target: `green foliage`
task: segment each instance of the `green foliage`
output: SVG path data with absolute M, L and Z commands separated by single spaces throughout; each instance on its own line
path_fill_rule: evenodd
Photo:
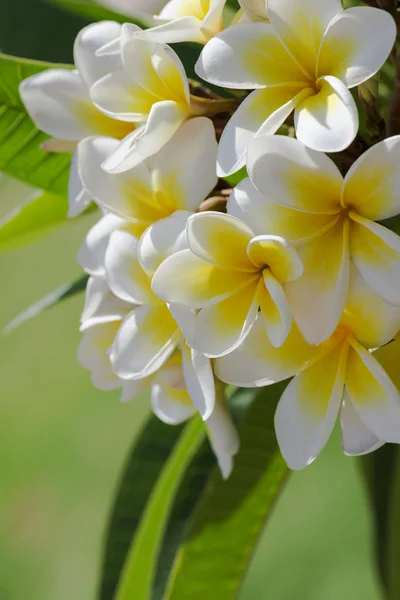
M 151 596 L 151 592 L 157 565 L 157 560 L 161 541 L 166 527 L 175 496 L 188 465 L 199 448 L 204 437 L 204 425 L 198 416 L 186 426 L 163 468 L 152 492 L 138 527 L 123 570 L 116 594 L 116 600 L 148 600 Z
M 28 77 L 51 67 L 64 66 L 23 59 L 0 54 L 0 170 L 16 178 L 43 190 L 66 196 L 67 192 L 70 158 L 69 154 L 58 154 L 41 151 L 41 144 L 49 137 L 37 129 L 28 115 L 19 95 L 18 88 L 21 81 Z
M 35 241 L 56 227 L 72 222 L 67 219 L 68 205 L 67 197 L 46 192 L 41 194 L 37 194 L 29 202 L 19 206 L 0 221 L 0 252 L 22 246 Z
M 107 8 L 98 4 L 92 0 L 45 0 L 49 3 L 57 7 L 85 18 L 91 21 L 110 20 L 116 21 L 122 23 L 129 22 L 133 22 L 144 28 L 144 24 L 138 19 L 131 16 L 125 15 Z
M 217 473 L 213 476 L 201 498 L 190 520 L 183 544 L 177 555 L 166 598 L 173 600 L 204 597 L 210 600 L 229 600 L 237 597 L 247 568 L 266 520 L 289 471 L 279 451 L 273 428 L 273 415 L 284 384 L 279 384 L 262 390 L 246 414 L 240 427 L 241 450 L 235 459 L 235 467 L 230 478 L 225 483 Z
M 73 282 L 69 283 L 63 284 L 53 291 L 30 306 L 24 311 L 18 315 L 6 326 L 5 331 L 8 333 L 27 321 L 37 316 L 46 309 L 50 308 L 63 301 L 79 293 L 83 292 L 86 288 L 88 277 L 86 274 Z

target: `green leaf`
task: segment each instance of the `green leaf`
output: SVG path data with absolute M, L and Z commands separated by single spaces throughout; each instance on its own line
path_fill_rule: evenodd
M 30 306 L 16 317 L 5 327 L 4 332 L 8 333 L 15 329 L 27 321 L 37 316 L 46 309 L 50 308 L 63 301 L 81 292 L 85 291 L 88 279 L 88 275 L 85 274 L 75 281 L 71 283 L 63 284 L 49 294 Z
M 0 54 L 0 170 L 37 188 L 65 196 L 67 195 L 70 160 L 70 154 L 60 154 L 42 151 L 41 146 L 48 137 L 37 129 L 28 115 L 19 95 L 18 87 L 21 81 L 30 76 L 52 67 L 69 68 L 65 65 L 59 65 L 23 59 Z
M 132 22 L 144 28 L 144 24 L 137 18 L 114 11 L 97 3 L 93 0 L 45 0 L 50 4 L 67 11 L 85 18 L 92 21 L 111 20 L 122 23 L 128 22 Z
M 186 470 L 199 448 L 204 438 L 205 432 L 204 425 L 199 417 L 195 417 L 185 427 L 163 468 L 150 497 L 137 530 L 122 573 L 115 598 L 117 600 L 149 600 L 151 593 L 156 570 L 160 544 L 164 533 L 178 487 L 184 476 Z
M 68 206 L 68 202 L 66 197 L 46 192 L 41 194 L 37 194 L 30 201 L 19 206 L 0 221 L 0 251 L 9 250 L 35 241 L 56 227 L 68 223 L 72 223 L 67 218 Z
M 184 541 L 175 561 L 166 596 L 167 600 L 185 600 L 189 598 L 206 598 L 210 600 L 230 600 L 236 598 L 262 529 L 289 470 L 279 452 L 274 432 L 273 417 L 277 402 L 285 384 L 280 384 L 263 389 L 246 414 L 240 427 L 241 449 L 235 460 L 235 467 L 230 478 L 225 483 L 217 473 L 212 477 L 190 520 Z
M 114 507 L 108 530 L 103 561 L 102 576 L 98 596 L 98 600 L 110 600 L 114 595 L 117 585 L 132 539 L 137 528 L 153 487 L 166 461 L 170 455 L 184 427 L 183 425 L 174 427 L 166 425 L 152 414 L 136 440 L 129 457 L 120 482 Z

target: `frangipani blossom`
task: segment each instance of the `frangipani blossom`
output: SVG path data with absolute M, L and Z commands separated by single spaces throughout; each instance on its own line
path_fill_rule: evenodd
M 301 469 L 313 461 L 327 442 L 340 410 L 344 452 L 350 455 L 364 454 L 373 450 L 384 442 L 400 443 L 400 393 L 369 349 L 373 349 L 389 342 L 393 339 L 400 326 L 400 309 L 388 303 L 373 292 L 364 282 L 353 266 L 352 281 L 347 307 L 339 326 L 331 338 L 318 347 L 309 346 L 301 341 L 295 328 L 281 348 L 272 348 L 259 321 L 242 345 L 231 354 L 215 361 L 216 375 L 225 382 L 249 386 L 249 377 L 254 385 L 265 385 L 294 376 L 280 399 L 275 416 L 275 426 L 278 440 L 282 453 L 290 468 Z
M 304 266 L 304 273 L 301 278 L 287 283 L 285 290 L 296 321 L 305 338 L 312 344 L 320 344 L 335 331 L 345 305 L 348 290 L 350 258 L 352 259 L 365 282 L 386 301 L 400 306 L 400 237 L 377 222 L 400 213 L 400 176 L 398 166 L 400 159 L 400 136 L 389 138 L 372 147 L 354 163 L 344 179 L 335 165 L 329 158 L 306 147 L 300 141 L 282 136 L 264 136 L 253 141 L 249 150 L 248 170 L 252 183 L 248 180 L 242 181 L 228 200 L 228 212 L 245 221 L 257 235 L 271 233 L 284 237 L 295 246 Z
M 277 347 L 285 341 L 292 327 L 291 311 L 282 285 L 301 276 L 303 267 L 295 250 L 289 246 L 283 238 L 271 235 L 255 236 L 254 232 L 242 221 L 232 216 L 214 212 L 205 212 L 190 217 L 187 226 L 187 240 L 190 248 L 174 253 L 164 261 L 154 275 L 152 287 L 156 294 L 165 301 L 200 310 L 197 316 L 191 345 L 209 357 L 221 356 L 231 351 L 240 344 L 252 328 L 259 310 L 272 344 Z
M 149 388 L 151 392 L 151 402 L 153 411 L 161 420 L 170 425 L 182 423 L 198 412 L 187 389 L 196 390 L 196 397 L 203 392 L 214 397 L 214 407 L 211 415 L 204 421 L 210 441 L 224 478 L 228 477 L 232 469 L 234 456 L 239 449 L 239 439 L 228 409 L 221 384 L 216 384 L 209 361 L 205 366 L 209 368 L 204 378 L 204 365 L 199 357 L 194 355 L 193 360 L 187 346 L 182 344 L 181 350 L 176 350 L 168 360 L 153 375 L 134 380 L 120 379 L 113 371 L 110 356 L 115 338 L 125 316 L 132 310 L 132 306 L 113 295 L 106 281 L 101 278 L 90 278 L 87 287 L 85 307 L 82 317 L 82 328 L 83 336 L 78 351 L 78 361 L 86 368 L 90 370 L 93 384 L 101 390 L 122 389 L 121 401 L 125 403 L 133 400 Z M 202 378 L 198 380 L 196 369 L 202 369 Z M 208 389 L 202 388 L 202 382 L 208 378 Z M 183 352 L 188 356 L 183 361 Z
M 160 152 L 130 170 L 116 174 L 110 174 L 102 169 L 102 163 L 118 146 L 118 141 L 110 138 L 99 137 L 89 138 L 80 144 L 78 155 L 81 180 L 87 192 L 103 210 L 114 214 L 105 216 L 102 221 L 103 225 L 97 225 L 96 230 L 91 232 L 86 240 L 85 247 L 89 251 L 108 230 L 106 223 L 110 223 L 110 228 L 126 228 L 135 235 L 139 236 L 153 223 L 170 215 L 177 210 L 195 212 L 217 183 L 215 168 L 217 148 L 213 124 L 208 118 L 200 117 L 184 123 Z M 93 250 L 94 255 L 101 258 L 98 250 Z M 123 219 L 127 224 L 122 224 Z
M 340 0 L 266 0 L 269 22 L 240 23 L 225 30 L 210 40 L 203 50 L 196 67 L 197 74 L 208 82 L 224 87 L 254 90 L 239 107 L 224 130 L 219 147 L 218 170 L 220 177 L 234 172 L 245 164 L 247 147 L 255 136 L 275 133 L 293 111 L 297 138 L 308 146 L 318 151 L 335 152 L 345 149 L 354 139 L 358 130 L 358 111 L 349 89 L 359 85 L 374 75 L 387 59 L 396 37 L 396 26 L 390 14 L 382 10 L 369 7 L 356 7 L 343 11 Z
M 162 22 L 154 28 L 145 30 L 142 34 L 137 34 L 137 37 L 157 42 L 174 43 L 187 41 L 200 43 L 204 44 L 215 35 L 223 29 L 223 12 L 226 0 L 170 0 L 162 10 L 156 20 Z
M 135 129 L 135 124 L 115 120 L 98 110 L 90 99 L 89 90 L 92 84 L 104 75 L 120 67 L 120 59 L 117 55 L 111 56 L 97 56 L 97 50 L 120 35 L 121 26 L 115 22 L 104 21 L 86 27 L 78 35 L 74 45 L 74 59 L 76 70 L 71 70 L 62 68 L 43 71 L 24 80 L 20 86 L 20 95 L 30 116 L 38 128 L 54 138 L 45 143 L 44 149 L 49 151 L 66 152 L 74 151 L 79 142 L 90 136 L 97 135 L 108 136 L 120 140 Z M 74 154 L 72 161 L 69 188 L 69 216 L 75 216 L 84 211 L 92 199 L 83 191 L 78 172 L 77 158 Z
M 232 101 L 209 100 L 195 97 L 190 94 L 189 85 L 182 63 L 172 48 L 164 44 L 159 44 L 138 38 L 136 34 L 143 30 L 132 24 L 123 24 L 119 38 L 105 45 L 98 53 L 102 56 L 121 56 L 122 68 L 110 72 L 91 86 L 90 93 L 93 102 L 105 114 L 122 122 L 133 123 L 140 127 L 121 142 L 103 164 L 104 170 L 114 173 L 122 172 L 134 167 L 155 154 L 170 140 L 184 122 L 196 116 L 215 114 L 232 106 Z

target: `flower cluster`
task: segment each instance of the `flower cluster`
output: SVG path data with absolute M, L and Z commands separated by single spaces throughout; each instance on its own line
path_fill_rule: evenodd
M 344 175 L 335 156 L 352 144 L 359 130 L 358 110 L 351 90 L 374 76 L 388 58 L 396 37 L 395 21 L 387 11 L 364 6 L 343 10 L 340 0 L 241 0 L 241 9 L 228 27 L 223 21 L 224 0 L 169 0 L 153 20 L 153 27 L 145 31 L 134 25 L 100 21 L 79 33 L 74 50 L 76 70 L 52 69 L 24 80 L 20 94 L 34 122 L 51 137 L 44 147 L 46 151 L 74 151 L 70 183 L 70 216 L 80 214 L 93 199 L 103 214 L 81 245 L 78 261 L 89 276 L 81 327 L 83 336 L 78 355 L 99 389 L 122 388 L 122 402 L 130 401 L 149 386 L 153 412 L 168 424 L 180 423 L 198 412 L 202 416 L 223 475 L 229 476 L 239 441 L 224 395 L 225 384 L 247 387 L 264 386 L 291 378 L 276 410 L 275 428 L 282 453 L 291 469 L 301 469 L 313 460 L 327 442 L 339 413 L 346 455 L 368 453 L 385 442 L 400 442 L 400 393 L 383 367 L 391 347 L 397 351 L 396 337 L 400 328 L 400 238 L 381 222 L 400 214 L 400 135 L 382 140 L 358 157 Z M 168 43 L 193 41 L 204 45 L 195 69 L 205 85 L 189 83 L 180 59 Z M 247 177 L 227 192 L 229 177 L 246 165 Z M 207 87 L 208 83 L 225 89 L 221 97 Z M 285 122 L 289 135 L 274 135 Z

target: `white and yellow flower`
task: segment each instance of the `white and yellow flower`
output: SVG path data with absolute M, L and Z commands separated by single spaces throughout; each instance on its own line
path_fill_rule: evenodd
M 385 11 L 369 7 L 357 7 L 343 10 L 340 0 L 266 0 L 269 22 L 240 23 L 225 30 L 210 40 L 203 50 L 196 67 L 197 74 L 210 83 L 228 88 L 255 90 L 244 101 L 228 123 L 222 135 L 218 157 L 218 169 L 221 176 L 233 173 L 245 164 L 247 147 L 255 135 L 274 134 L 294 109 L 296 136 L 308 146 L 318 151 L 333 152 L 345 149 L 354 139 L 358 130 L 358 114 L 355 102 L 349 90 L 370 78 L 379 70 L 387 58 L 396 38 L 396 28 L 393 18 Z
M 102 112 L 112 118 L 123 122 L 135 124 L 138 128 L 121 142 L 103 164 L 104 169 L 113 173 L 125 171 L 136 166 L 144 160 L 157 153 L 172 137 L 184 122 L 196 116 L 215 114 L 232 106 L 232 101 L 212 100 L 194 97 L 190 94 L 189 85 L 182 63 L 171 47 L 141 39 L 136 35 L 143 30 L 132 24 L 124 24 L 121 29 L 121 35 L 98 51 L 101 56 L 121 56 L 122 64 L 120 69 L 111 71 L 92 85 L 90 91 L 92 101 Z
M 282 136 L 265 136 L 253 141 L 249 150 L 248 170 L 251 180 L 242 180 L 228 200 L 228 212 L 246 222 L 257 235 L 271 233 L 282 236 L 295 246 L 304 266 L 303 276 L 286 284 L 285 289 L 295 319 L 305 338 L 312 344 L 319 344 L 330 336 L 336 328 L 344 308 L 348 291 L 350 259 L 352 259 L 361 275 L 369 286 L 384 299 L 393 304 L 400 305 L 400 237 L 378 222 L 400 213 L 400 177 L 398 167 L 400 156 L 400 136 L 392 137 L 375 145 L 357 160 L 344 179 L 335 165 L 326 155 L 311 150 L 297 140 Z
M 156 23 L 161 23 L 154 27 L 146 30 L 141 34 L 137 34 L 137 37 L 157 42 L 174 43 L 187 41 L 200 43 L 204 44 L 223 29 L 223 11 L 227 0 L 170 0 L 156 18 Z
M 86 27 L 78 34 L 74 47 L 75 70 L 60 68 L 43 71 L 24 80 L 20 86 L 20 94 L 28 112 L 37 127 L 54 138 L 45 143 L 44 149 L 49 151 L 66 152 L 74 151 L 79 142 L 90 136 L 96 135 L 107 136 L 120 140 L 135 129 L 135 124 L 113 119 L 98 110 L 90 99 L 89 90 L 95 81 L 110 72 L 119 68 L 121 64 L 118 55 L 108 56 L 97 56 L 97 50 L 120 35 L 121 26 L 115 22 L 104 21 Z M 78 173 L 78 162 L 75 154 L 72 160 L 69 187 L 69 216 L 77 216 L 87 207 L 91 200 L 90 196 L 84 192 Z
M 269 342 L 259 319 L 243 344 L 231 354 L 215 361 L 216 375 L 224 381 L 238 385 L 266 385 L 294 376 L 282 396 L 275 415 L 275 424 L 278 441 L 284 458 L 292 469 L 301 469 L 313 461 L 327 442 L 340 411 L 344 451 L 350 455 L 364 454 L 373 450 L 384 442 L 400 443 L 400 393 L 380 364 L 369 350 L 384 345 L 393 339 L 400 326 L 400 309 L 388 303 L 373 292 L 364 282 L 354 269 L 348 303 L 340 324 L 333 336 L 317 348 L 307 345 L 294 328 L 287 340 L 280 348 L 274 348 Z
M 171 255 L 160 266 L 154 276 L 152 286 L 156 294 L 165 301 L 182 305 L 199 310 L 190 344 L 209 357 L 221 356 L 231 351 L 240 344 L 252 328 L 259 310 L 272 344 L 278 346 L 285 342 L 292 325 L 291 311 L 285 293 L 284 284 L 301 276 L 303 267 L 296 252 L 283 238 L 272 235 L 255 235 L 251 228 L 242 221 L 232 216 L 214 212 L 206 212 L 190 216 L 187 226 L 187 237 L 189 248 Z

